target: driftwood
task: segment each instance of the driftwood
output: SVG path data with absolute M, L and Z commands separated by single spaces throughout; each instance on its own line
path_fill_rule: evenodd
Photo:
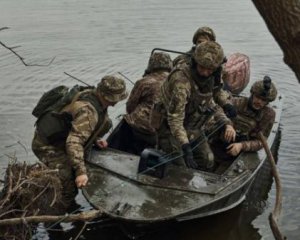
M 38 223 L 42 222 L 46 223 L 51 222 L 65 222 L 86 221 L 90 221 L 103 215 L 102 211 L 98 210 L 89 210 L 91 211 L 87 211 L 76 214 L 68 214 L 55 216 L 51 215 L 43 215 L 35 216 L 23 217 L 6 219 L 0 220 L 0 226 L 3 225 L 27 224 L 32 223 Z
M 269 221 L 271 229 L 276 240 L 283 240 L 287 238 L 282 235 L 282 234 L 279 229 L 278 224 L 278 220 L 280 216 L 282 204 L 282 189 L 279 174 L 276 166 L 275 161 L 268 145 L 266 139 L 262 133 L 263 132 L 259 132 L 258 135 L 261 141 L 266 152 L 268 158 L 271 165 L 272 174 L 275 180 L 276 188 L 276 198 L 275 205 L 273 210 L 270 214 L 269 217 Z

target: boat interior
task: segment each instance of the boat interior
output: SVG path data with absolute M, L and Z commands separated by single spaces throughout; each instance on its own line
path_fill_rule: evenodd
M 172 159 L 176 159 L 180 153 L 165 154 L 155 149 L 155 143 L 144 142 L 139 140 L 136 136 L 135 132 L 133 132 L 130 126 L 122 119 L 121 121 L 107 139 L 109 148 L 139 156 L 139 166 L 138 173 L 143 173 L 151 175 L 157 177 L 162 178 L 164 174 L 165 167 L 163 162 L 172 163 Z M 224 173 L 231 165 L 235 160 L 237 158 L 229 157 L 218 151 L 219 149 L 215 142 L 211 147 L 214 153 L 217 164 L 212 173 L 220 175 Z M 201 171 L 207 171 L 202 169 L 198 169 Z M 226 156 L 225 158 L 221 156 Z

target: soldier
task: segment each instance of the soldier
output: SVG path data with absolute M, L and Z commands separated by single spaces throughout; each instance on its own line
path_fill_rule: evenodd
M 157 104 L 154 108 L 158 111 L 165 112 L 165 118 L 158 130 L 159 138 L 159 145 L 161 149 L 168 153 L 182 150 L 184 154 L 184 160 L 187 167 L 196 168 L 199 166 L 206 169 L 211 169 L 214 165 L 214 161 L 213 154 L 204 136 L 202 128 L 212 110 L 216 110 L 215 117 L 221 124 L 225 124 L 231 138 L 236 134 L 233 128 L 230 124 L 230 120 L 226 117 L 222 109 L 215 104 L 213 99 L 219 101 L 220 87 L 215 85 L 214 71 L 219 68 L 222 63 L 224 56 L 223 49 L 218 43 L 210 41 L 206 41 L 197 46 L 194 53 L 191 65 L 186 64 L 179 68 L 175 68 L 170 74 L 168 78 L 163 84 L 161 90 L 161 100 L 162 104 Z M 192 152 L 191 141 L 201 138 L 194 150 Z
M 192 41 L 194 45 L 192 47 L 188 52 L 186 52 L 187 54 L 192 55 L 195 51 L 197 45 L 203 42 L 208 41 L 216 41 L 216 36 L 213 30 L 209 27 L 199 27 L 194 34 Z M 176 66 L 181 64 L 190 62 L 190 57 L 187 55 L 181 54 L 183 55 L 180 55 L 173 60 L 173 65 Z
M 159 90 L 163 82 L 164 82 L 172 68 L 172 61 L 170 55 L 166 53 L 159 52 L 155 52 L 150 56 L 147 68 L 145 71 L 145 74 L 142 79 L 138 80 L 135 84 L 131 92 L 128 100 L 126 106 L 127 113 L 124 118 L 127 123 L 131 128 L 134 138 L 136 154 L 139 154 L 144 148 L 149 147 L 153 147 L 156 143 L 155 129 L 150 125 L 150 115 L 152 111 L 154 105 L 157 101 L 159 96 Z
M 217 140 L 213 141 L 213 148 L 218 156 L 223 159 L 228 160 L 232 159 L 243 151 L 259 151 L 263 146 L 257 135 L 260 130 L 266 138 L 268 137 L 272 128 L 275 118 L 275 112 L 272 108 L 268 106 L 268 103 L 274 101 L 277 95 L 277 91 L 275 85 L 268 76 L 265 76 L 263 80 L 255 82 L 252 86 L 250 91 L 251 93 L 251 97 L 235 97 L 232 99 L 233 103 L 237 110 L 237 117 L 232 119 L 232 123 L 237 133 L 235 138 L 225 138 L 228 133 L 226 130 L 224 136 Z M 223 150 L 222 152 L 221 147 L 223 142 Z
M 111 122 L 107 113 L 107 108 L 114 105 L 127 97 L 126 87 L 124 81 L 114 76 L 104 76 L 101 80 L 97 87 L 83 92 L 78 98 L 73 100 L 72 103 L 64 107 L 61 113 L 66 113 L 72 116 L 71 128 L 65 139 L 59 139 L 54 143 L 50 144 L 46 138 L 36 128 L 32 144 L 32 149 L 39 160 L 52 169 L 58 169 L 60 178 L 63 186 L 63 199 L 64 203 L 67 207 L 71 205 L 77 193 L 77 189 L 85 186 L 88 181 L 87 171 L 84 163 L 86 146 L 90 141 L 95 142 L 101 147 L 107 146 L 107 142 L 95 139 L 102 136 L 108 131 L 111 126 Z M 48 126 L 55 126 L 54 120 L 48 123 Z

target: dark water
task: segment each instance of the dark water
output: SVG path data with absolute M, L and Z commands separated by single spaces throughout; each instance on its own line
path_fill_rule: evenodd
M 143 1 L 135 0 L 91 0 L 87 1 L 71 0 L 21 0 L 0 0 L 0 27 L 10 27 L 11 29 L 0 32 L 0 40 L 10 46 L 22 45 L 15 50 L 23 56 L 28 63 L 46 64 L 53 56 L 57 57 L 49 67 L 26 67 L 12 54 L 0 46 L 0 160 L 1 176 L 8 161 L 7 155 L 15 156 L 20 160 L 35 162 L 36 160 L 30 149 L 34 119 L 31 115 L 31 111 L 37 100 L 44 91 L 58 84 L 72 85 L 77 83 L 62 73 L 66 71 L 91 84 L 95 84 L 103 75 L 120 71 L 135 81 L 142 75 L 152 48 L 157 47 L 173 49 L 184 51 L 190 49 L 192 36 L 197 27 L 209 25 L 215 30 L 218 42 L 222 44 L 227 55 L 238 51 L 249 55 L 251 62 L 251 82 L 260 78 L 267 73 L 273 78 L 281 92 L 286 96 L 281 123 L 281 139 L 278 154 L 278 164 L 283 186 L 283 208 L 280 226 L 284 234 L 290 239 L 299 239 L 300 233 L 299 221 L 300 199 L 300 178 L 298 173 L 300 169 L 299 124 L 300 107 L 298 103 L 300 99 L 300 87 L 291 71 L 282 61 L 282 53 L 270 34 L 251 1 L 229 0 L 225 1 L 217 0 L 204 1 L 154 0 Z M 84 234 L 85 239 L 127 239 L 128 237 L 142 239 L 273 239 L 268 224 L 267 217 L 272 208 L 275 198 L 275 187 L 268 179 L 266 170 L 266 181 L 257 183 L 258 187 L 251 198 L 238 208 L 220 215 L 196 221 L 168 225 L 163 227 L 138 232 L 112 222 L 106 222 L 99 225 L 89 225 Z M 114 118 L 125 110 L 122 103 L 109 111 Z M 64 226 L 74 238 L 80 230 L 80 226 Z M 37 238 L 42 239 L 48 238 L 41 228 Z M 88 206 L 80 196 L 78 199 L 83 205 Z M 128 82 L 127 86 L 130 90 L 133 86 Z M 62 239 L 69 239 L 70 235 L 65 235 Z

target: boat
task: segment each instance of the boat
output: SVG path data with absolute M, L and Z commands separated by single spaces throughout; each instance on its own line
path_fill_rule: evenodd
M 93 149 L 90 154 L 86 163 L 88 170 L 89 178 L 89 182 L 83 190 L 83 194 L 93 207 L 102 211 L 109 217 L 122 222 L 131 223 L 149 224 L 158 223 L 169 221 L 184 221 L 208 216 L 220 213 L 233 208 L 241 203 L 245 198 L 260 169 L 267 160 L 266 152 L 263 149 L 256 152 L 243 152 L 227 166 L 225 170 L 220 172 L 209 172 L 181 167 L 174 164 L 168 164 L 163 177 L 159 177 L 143 172 L 138 172 L 141 156 L 124 151 L 120 142 L 127 143 L 131 141 L 129 136 L 117 136 L 123 124 L 119 124 L 110 135 L 107 140 L 112 146 L 104 150 L 99 150 Z M 270 147 L 275 144 L 275 140 L 279 127 L 283 98 L 280 96 L 273 102 L 269 104 L 276 111 L 276 118 L 267 141 Z

